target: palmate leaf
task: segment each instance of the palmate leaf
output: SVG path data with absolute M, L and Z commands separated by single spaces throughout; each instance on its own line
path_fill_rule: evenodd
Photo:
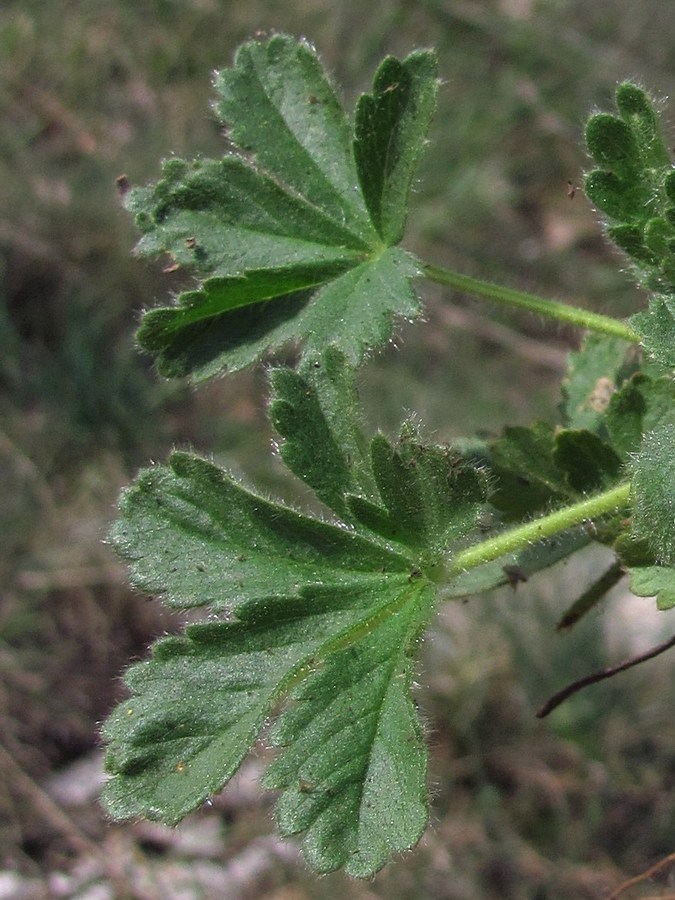
M 415 642 L 434 610 L 438 576 L 453 548 L 471 539 L 485 496 L 485 474 L 465 464 L 446 447 L 425 447 L 409 425 L 395 446 L 378 434 L 368 445 L 359 430 L 349 369 L 339 351 L 331 350 L 298 372 L 282 369 L 273 372 L 273 415 L 285 439 L 281 452 L 290 465 L 351 527 L 319 521 L 253 494 L 216 467 L 187 453 L 173 454 L 169 466 L 147 469 L 124 495 L 113 541 L 130 564 L 132 582 L 177 608 L 205 607 L 219 619 L 188 626 L 184 636 L 159 640 L 149 661 L 133 666 L 126 677 L 131 697 L 117 708 L 106 725 L 108 782 L 103 800 L 114 817 L 144 816 L 173 824 L 218 791 L 234 773 L 279 705 L 286 702 L 271 742 L 281 750 L 268 775 L 269 786 L 283 789 L 278 805 L 279 828 L 284 835 L 303 833 L 307 858 L 319 872 L 344 867 L 351 875 L 370 876 L 393 854 L 414 846 L 426 825 L 425 752 L 410 693 Z M 316 458 L 301 451 L 298 438 L 306 427 Z
M 164 376 L 188 375 L 198 380 L 251 364 L 263 354 L 295 339 L 304 342 L 308 352 L 319 352 L 335 341 L 353 363 L 389 338 L 395 317 L 415 318 L 420 304 L 409 283 L 419 273 L 416 259 L 395 246 L 402 237 L 411 182 L 434 108 L 437 85 L 435 56 L 429 51 L 415 52 L 402 61 L 388 57 L 376 72 L 372 95 L 363 95 L 357 105 L 355 135 L 311 46 L 280 34 L 268 40 L 247 42 L 238 50 L 233 67 L 218 73 L 216 108 L 235 150 L 220 160 L 166 161 L 159 183 L 129 192 L 127 202 L 143 234 L 136 250 L 145 256 L 167 251 L 178 265 L 195 272 L 202 284 L 179 295 L 174 306 L 147 311 L 138 333 L 139 344 L 154 355 Z

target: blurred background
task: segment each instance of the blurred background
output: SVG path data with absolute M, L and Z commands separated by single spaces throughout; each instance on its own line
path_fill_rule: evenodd
M 165 300 L 175 285 L 161 265 L 133 259 L 134 225 L 119 207 L 114 178 L 124 172 L 135 185 L 157 177 L 162 156 L 222 153 L 220 129 L 210 109 L 212 70 L 230 64 L 235 46 L 258 31 L 284 30 L 311 39 L 341 86 L 349 109 L 383 54 L 436 45 L 443 79 L 438 113 L 412 202 L 407 245 L 429 261 L 614 314 L 628 313 L 644 302 L 608 246 L 580 186 L 585 165 L 583 122 L 594 106 L 608 107 L 616 80 L 632 76 L 663 99 L 675 88 L 675 7 L 660 0 L 369 0 L 246 0 L 2 0 L 0 7 L 0 699 L 0 898 L 270 898 L 442 898 L 446 900 L 574 900 L 604 897 L 625 879 L 675 850 L 675 779 L 674 658 L 665 656 L 571 700 L 542 724 L 533 713 L 551 693 L 572 679 L 647 647 L 674 625 L 620 585 L 602 608 L 563 638 L 553 628 L 562 608 L 598 574 L 603 555 L 594 550 L 524 586 L 443 609 L 424 646 L 418 697 L 429 735 L 432 824 L 419 847 L 365 884 L 308 875 L 295 846 L 273 837 L 270 799 L 255 788 L 265 752 L 254 755 L 225 794 L 174 831 L 145 823 L 110 824 L 96 805 L 102 777 L 97 728 L 122 691 L 119 675 L 130 660 L 142 658 L 152 637 L 178 626 L 151 598 L 132 594 L 105 539 L 120 488 L 149 460 L 162 460 L 172 446 L 193 446 L 267 491 L 293 498 L 294 490 L 271 451 L 264 371 L 247 373 L 198 389 L 161 382 L 133 344 L 140 308 Z M 401 329 L 393 345 L 363 370 L 362 393 L 372 427 L 392 432 L 412 409 L 439 440 L 555 417 L 567 351 L 578 344 L 578 334 L 429 287 L 427 323 Z M 656 877 L 625 892 L 624 897 L 675 897 L 675 877 L 666 866 Z M 663 101 L 667 126 L 675 114 Z

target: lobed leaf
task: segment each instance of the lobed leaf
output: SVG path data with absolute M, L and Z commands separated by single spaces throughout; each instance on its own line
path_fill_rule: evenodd
M 553 502 L 572 497 L 573 493 L 553 456 L 554 444 L 554 429 L 545 423 L 535 423 L 531 428 L 521 427 L 507 427 L 502 437 L 493 443 L 489 452 L 489 469 L 495 480 L 490 498 L 492 504 L 499 510 L 505 521 L 520 520 L 525 516 L 546 508 Z
M 272 379 L 275 395 L 270 407 L 271 418 L 284 439 L 280 453 L 293 472 L 310 486 L 321 500 L 358 531 L 363 530 L 398 543 L 430 560 L 443 555 L 452 543 L 474 529 L 479 510 L 485 498 L 486 486 L 485 474 L 452 447 L 425 444 L 412 422 L 405 423 L 396 446 L 380 433 L 367 443 L 361 431 L 352 376 L 343 354 L 333 347 L 320 358 L 309 359 L 299 373 L 286 368 L 273 371 Z
M 168 377 L 188 375 L 197 380 L 246 366 L 290 341 L 303 341 L 309 354 L 321 353 L 330 343 L 337 343 L 353 363 L 390 338 L 396 316 L 411 319 L 419 315 L 420 304 L 409 283 L 419 274 L 416 260 L 394 246 L 402 237 L 410 185 L 434 108 L 437 87 L 435 56 L 427 51 L 414 53 L 401 62 L 390 57 L 377 72 L 372 95 L 364 95 L 358 105 L 355 137 L 334 90 L 311 46 L 278 34 L 267 41 L 252 41 L 239 48 L 233 66 L 216 76 L 217 112 L 227 126 L 234 151 L 220 160 L 166 161 L 159 183 L 129 192 L 126 202 L 143 234 L 137 249 L 144 256 L 168 252 L 177 265 L 193 271 L 203 282 L 178 296 L 174 305 L 146 311 L 138 335 L 139 344 L 155 356 L 160 372 Z
M 352 371 L 346 366 L 343 354 L 333 346 L 321 357 L 308 359 L 300 373 L 286 367 L 272 370 L 270 378 L 274 394 L 269 410 L 271 422 L 284 439 L 279 450 L 287 467 L 308 485 L 319 499 L 346 521 L 352 520 L 346 497 L 356 493 L 375 501 L 378 495 L 370 465 L 368 445 L 363 433 L 357 407 L 357 397 Z
M 616 88 L 617 115 L 602 112 L 592 116 L 587 123 L 586 138 L 589 151 L 600 168 L 592 171 L 586 176 L 585 189 L 590 199 L 608 218 L 608 235 L 633 261 L 638 278 L 647 288 L 661 292 L 675 290 L 675 211 L 669 186 L 673 173 L 672 162 L 660 130 L 655 104 L 640 87 L 626 81 Z
M 108 743 L 105 805 L 116 818 L 143 816 L 173 824 L 227 783 L 281 702 L 289 702 L 273 739 L 283 749 L 270 771 L 269 784 L 283 789 L 277 811 L 282 834 L 303 833 L 307 860 L 321 872 L 344 866 L 352 875 L 371 876 L 393 854 L 414 846 L 426 825 L 425 753 L 410 693 L 413 649 L 436 604 L 436 576 L 455 544 L 464 542 L 473 530 L 485 493 L 484 477 L 442 448 L 426 448 L 409 425 L 396 446 L 377 435 L 368 452 L 354 411 L 351 377 L 343 356 L 334 349 L 300 371 L 276 370 L 271 376 L 277 394 L 271 406 L 286 438 L 281 452 L 334 509 L 350 511 L 351 490 L 367 488 L 388 527 L 378 530 L 355 519 L 352 530 L 313 519 L 253 494 L 210 463 L 184 453 L 173 454 L 169 466 L 147 469 L 123 496 L 120 519 L 112 535 L 118 550 L 130 562 L 132 581 L 177 608 L 207 606 L 219 619 L 188 626 L 184 635 L 157 642 L 151 659 L 130 669 L 126 679 L 131 696 L 113 712 L 103 732 Z M 298 446 L 306 425 L 316 442 L 317 457 L 310 461 Z M 355 453 L 355 471 L 347 465 L 347 453 Z M 339 426 L 343 411 L 349 420 L 343 433 Z M 410 495 L 420 504 L 414 508 L 406 500 Z

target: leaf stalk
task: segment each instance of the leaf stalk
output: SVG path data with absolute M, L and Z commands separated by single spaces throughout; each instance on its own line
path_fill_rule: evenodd
M 627 324 L 621 320 L 574 306 L 551 300 L 459 273 L 449 269 L 425 264 L 422 269 L 424 275 L 432 281 L 468 294 L 492 300 L 502 304 L 526 310 L 530 312 L 552 318 L 564 323 L 620 338 L 632 343 L 640 343 L 640 336 Z
M 534 520 L 512 528 L 492 538 L 470 547 L 456 554 L 450 561 L 446 569 L 447 576 L 450 577 L 497 559 L 506 554 L 521 550 L 529 545 L 551 537 L 565 530 L 625 507 L 629 501 L 632 482 L 624 482 L 616 487 L 574 504 L 567 506 Z

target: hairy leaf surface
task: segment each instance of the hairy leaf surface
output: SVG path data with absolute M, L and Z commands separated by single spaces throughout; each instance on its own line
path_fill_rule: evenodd
M 219 619 L 187 627 L 185 635 L 157 642 L 151 660 L 133 667 L 126 676 L 131 698 L 117 708 L 106 725 L 108 782 L 103 799 L 117 818 L 142 815 L 172 824 L 201 804 L 228 781 L 282 701 L 290 702 L 274 735 L 281 752 L 270 771 L 269 784 L 283 789 L 277 813 L 282 834 L 303 833 L 307 859 L 321 872 L 344 866 L 352 874 L 371 876 L 393 854 L 415 845 L 426 824 L 425 754 L 410 692 L 415 643 L 434 609 L 437 576 L 453 549 L 472 536 L 485 495 L 485 477 L 444 447 L 425 447 L 411 425 L 405 427 L 396 445 L 377 435 L 369 445 L 359 430 L 350 373 L 342 354 L 332 349 L 299 372 L 282 369 L 273 372 L 273 416 L 285 438 L 282 453 L 292 467 L 335 512 L 351 515 L 351 528 L 319 521 L 253 494 L 216 467 L 187 453 L 173 454 L 169 466 L 147 469 L 124 495 L 113 541 L 130 563 L 133 582 L 176 608 L 207 607 Z M 300 434 L 310 435 L 317 456 L 309 457 L 300 445 Z
M 216 111 L 226 126 L 234 151 L 220 160 L 166 161 L 159 183 L 129 192 L 127 203 L 143 233 L 137 249 L 143 255 L 168 252 L 176 264 L 196 273 L 202 284 L 179 295 L 174 306 L 147 311 L 138 333 L 139 344 L 155 356 L 160 371 L 167 376 L 189 375 L 198 380 L 249 365 L 265 353 L 291 341 L 302 340 L 311 354 L 335 342 L 354 363 L 390 337 L 395 317 L 415 318 L 421 308 L 409 282 L 419 273 L 416 260 L 396 247 L 403 234 L 410 185 L 433 112 L 437 87 L 435 56 L 422 50 L 401 61 L 389 57 L 376 73 L 372 95 L 364 95 L 358 103 L 355 134 L 312 47 L 282 34 L 265 41 L 252 41 L 239 48 L 233 67 L 218 73 Z
M 671 564 L 675 562 L 675 424 L 662 424 L 644 436 L 641 448 L 635 459 L 632 485 L 633 501 L 633 530 L 636 537 L 645 540 L 652 549 L 660 563 Z

